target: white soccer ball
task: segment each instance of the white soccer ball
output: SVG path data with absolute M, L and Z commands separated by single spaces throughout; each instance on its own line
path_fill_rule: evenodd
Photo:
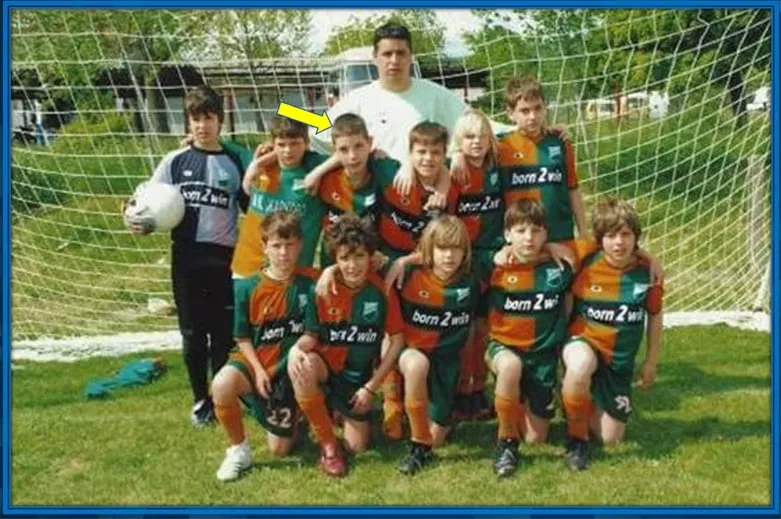
M 185 212 L 185 202 L 178 187 L 165 183 L 148 181 L 139 185 L 127 205 L 124 215 L 125 223 L 142 226 L 147 232 L 158 231 L 169 231 L 178 225 L 183 219 Z

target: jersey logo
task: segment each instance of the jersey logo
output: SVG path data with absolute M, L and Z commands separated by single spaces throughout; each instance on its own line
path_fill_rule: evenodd
M 547 268 L 546 271 L 546 278 L 548 286 L 552 288 L 556 288 L 562 285 L 562 271 L 557 268 Z
M 519 280 L 519 278 L 515 275 L 508 275 L 506 278 L 506 282 L 511 285 L 512 285 L 516 284 Z
M 191 177 L 193 175 L 193 171 L 188 169 L 183 171 L 183 176 L 187 177 Z
M 364 205 L 367 207 L 374 205 L 376 202 L 376 196 L 374 193 L 367 195 L 364 200 Z
M 627 414 L 631 413 L 632 409 L 629 397 L 623 395 L 619 395 L 615 397 L 616 406 L 617 410 L 621 411 Z
M 430 297 L 430 293 L 426 290 L 420 290 L 418 293 L 419 296 L 424 299 L 429 299 Z
M 457 302 L 461 302 L 467 298 L 469 297 L 471 291 L 469 287 L 465 288 L 456 289 Z
M 602 292 L 602 288 L 601 286 L 596 284 L 592 284 L 589 289 L 591 292 L 596 293 L 600 293 Z
M 525 155 L 524 154 L 523 152 L 519 151 L 518 151 L 514 153 L 513 156 L 516 159 L 523 159 Z
M 332 198 L 334 201 L 338 201 L 342 198 L 341 197 L 338 192 L 333 192 L 332 194 Z
M 340 316 L 340 312 L 338 308 L 332 307 L 327 310 L 328 315 L 335 317 L 339 317 Z
M 400 197 L 400 203 L 405 207 L 410 205 L 411 204 L 411 200 L 410 199 L 406 197 L 402 197 L 401 199 Z
M 559 157 L 561 153 L 561 149 L 560 146 L 550 146 L 549 148 L 548 146 L 548 151 L 550 159 L 554 159 Z
M 363 317 L 367 320 L 373 322 L 377 320 L 379 311 L 379 302 L 365 302 L 363 306 Z
M 300 294 L 298 295 L 299 309 L 303 309 L 307 305 L 308 301 L 308 297 L 307 294 Z
M 635 283 L 633 289 L 633 298 L 638 299 L 645 295 L 650 285 L 643 283 Z
M 489 176 L 489 183 L 493 186 L 495 186 L 498 182 L 498 174 L 495 172 L 490 175 Z
M 304 180 L 302 179 L 294 179 L 292 185 L 292 190 L 296 191 L 305 189 Z

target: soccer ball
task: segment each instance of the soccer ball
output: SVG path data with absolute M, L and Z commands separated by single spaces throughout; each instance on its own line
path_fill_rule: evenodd
M 124 214 L 125 225 L 138 225 L 144 228 L 146 233 L 154 231 L 169 231 L 178 225 L 183 219 L 185 212 L 185 202 L 178 187 L 165 183 L 148 181 L 140 184 L 127 204 Z

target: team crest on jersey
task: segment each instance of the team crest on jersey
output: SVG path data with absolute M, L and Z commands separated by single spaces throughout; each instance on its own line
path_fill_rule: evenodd
M 509 275 L 506 277 L 506 281 L 507 283 L 512 285 L 516 284 L 519 280 L 519 278 L 515 275 Z
M 467 298 L 469 297 L 471 290 L 468 286 L 467 288 L 462 288 L 456 289 L 456 292 L 457 302 L 461 302 Z
M 307 305 L 308 301 L 308 297 L 307 294 L 300 294 L 298 295 L 299 309 L 303 309 Z
M 379 312 L 379 302 L 365 302 L 363 305 L 363 315 L 364 319 L 368 320 L 373 322 L 377 320 Z
M 328 315 L 329 315 L 333 317 L 338 317 L 340 314 L 339 309 L 334 307 L 332 307 L 327 310 Z
M 406 197 L 402 197 L 400 200 L 401 204 L 404 206 L 408 206 L 411 204 L 411 200 L 410 199 Z
M 489 183 L 493 186 L 495 186 L 498 182 L 499 178 L 498 177 L 498 173 L 494 172 L 489 175 Z
M 548 149 L 549 157 L 550 159 L 554 159 L 560 156 L 561 154 L 561 150 L 560 146 L 549 146 Z
M 648 291 L 649 285 L 644 283 L 634 283 L 633 292 L 633 298 L 638 299 L 642 298 Z
M 596 284 L 592 284 L 589 289 L 592 293 L 600 293 L 602 292 L 602 288 L 601 286 Z
M 546 280 L 548 285 L 552 288 L 556 288 L 561 286 L 562 282 L 562 271 L 557 268 L 547 268 L 546 271 Z
M 193 171 L 188 169 L 183 171 L 183 176 L 187 177 L 191 177 L 193 175 Z
M 517 159 L 523 159 L 525 155 L 524 153 L 520 151 L 516 151 L 513 155 L 514 158 Z
M 338 202 L 339 201 L 341 200 L 341 196 L 337 192 L 333 192 L 332 195 L 331 194 L 333 200 Z
M 418 293 L 419 296 L 424 299 L 429 299 L 430 297 L 430 293 L 426 290 L 420 290 Z
M 367 207 L 374 205 L 376 202 L 376 196 L 374 193 L 367 195 L 364 200 L 364 205 Z
M 302 179 L 294 179 L 292 185 L 292 190 L 296 191 L 305 189 L 304 180 Z

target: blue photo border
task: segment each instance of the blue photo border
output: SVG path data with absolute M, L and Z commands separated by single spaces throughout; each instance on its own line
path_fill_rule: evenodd
M 775 413 L 778 403 L 779 355 L 781 347 L 778 323 L 781 235 L 779 231 L 781 195 L 781 176 L 779 172 L 779 154 L 781 146 L 778 130 L 780 124 L 779 65 L 781 6 L 778 0 L 756 0 L 748 2 L 717 0 L 704 1 L 646 0 L 635 1 L 579 0 L 555 0 L 549 3 L 542 0 L 491 0 L 484 5 L 476 6 L 475 0 L 356 0 L 274 0 L 267 2 L 240 0 L 221 2 L 205 0 L 163 0 L 159 2 L 148 0 L 46 0 L 36 1 L 12 0 L 2 5 L 2 46 L 3 62 L 2 85 L 2 166 L 0 207 L 2 214 L 0 241 L 2 248 L 2 306 L 2 383 L 0 387 L 2 402 L 2 439 L 0 455 L 2 459 L 2 516 L 37 516 L 70 515 L 159 517 L 186 516 L 219 516 L 246 517 L 258 515 L 310 516 L 314 514 L 332 516 L 346 515 L 409 516 L 453 515 L 506 517 L 627 516 L 662 515 L 737 516 L 779 515 L 778 441 L 779 431 Z M 416 507 L 412 506 L 394 507 L 188 507 L 10 507 L 10 362 L 10 246 L 11 242 L 10 173 L 11 114 L 10 109 L 10 9 L 15 8 L 229 8 L 310 8 L 329 9 L 359 8 L 382 9 L 409 8 L 527 8 L 733 8 L 737 9 L 762 8 L 771 9 L 771 97 L 770 119 L 772 140 L 771 159 L 771 346 L 771 505 L 767 507 L 644 506 L 598 507 Z

